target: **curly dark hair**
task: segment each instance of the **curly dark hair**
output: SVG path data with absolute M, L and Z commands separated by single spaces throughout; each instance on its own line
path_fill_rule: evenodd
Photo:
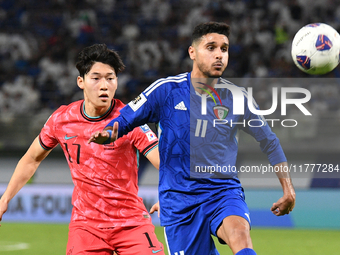
M 226 35 L 224 36 L 229 37 L 230 31 L 230 27 L 228 24 L 221 22 L 205 22 L 207 23 L 202 23 L 196 26 L 193 31 L 192 36 L 192 43 L 194 43 L 200 40 L 202 37 L 203 36 L 210 33 L 216 33 Z
M 110 49 L 104 44 L 95 44 L 85 48 L 78 54 L 78 60 L 76 64 L 76 68 L 78 69 L 80 76 L 84 78 L 84 75 L 88 73 L 94 64 L 95 62 L 99 62 L 107 64 L 113 68 L 117 74 L 125 69 L 125 65 L 116 51 Z

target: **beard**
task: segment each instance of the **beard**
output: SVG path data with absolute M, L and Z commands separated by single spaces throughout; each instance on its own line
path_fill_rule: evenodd
M 211 78 L 220 78 L 222 75 L 225 69 L 225 67 L 223 66 L 219 69 L 221 70 L 217 70 L 213 67 L 210 68 L 206 66 L 202 63 L 198 64 L 197 63 L 198 68 L 206 77 Z

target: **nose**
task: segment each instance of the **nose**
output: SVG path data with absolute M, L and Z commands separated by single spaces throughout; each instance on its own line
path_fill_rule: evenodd
M 108 88 L 108 83 L 106 79 L 107 78 L 101 78 L 100 83 L 100 89 L 103 90 L 107 90 Z
M 216 57 L 215 55 L 216 59 L 222 59 L 223 55 L 222 51 L 219 47 L 216 52 Z

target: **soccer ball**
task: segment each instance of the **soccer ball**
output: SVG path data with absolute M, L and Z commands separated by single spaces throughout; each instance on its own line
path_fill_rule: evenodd
M 291 54 L 294 62 L 297 67 L 304 72 L 314 75 L 318 75 L 325 74 L 333 70 L 339 64 L 340 44 L 340 37 L 338 32 L 332 27 L 323 23 L 314 23 L 302 27 L 296 34 L 293 40 L 292 45 Z

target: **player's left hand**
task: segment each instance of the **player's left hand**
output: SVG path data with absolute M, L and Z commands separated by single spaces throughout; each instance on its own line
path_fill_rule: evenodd
M 153 205 L 150 210 L 150 214 L 152 214 L 156 211 L 158 211 L 158 217 L 160 217 L 160 210 L 159 201 Z
M 287 214 L 289 214 L 293 209 L 295 205 L 295 195 L 285 195 L 279 199 L 275 204 L 274 202 L 272 208 L 271 206 L 271 211 L 277 216 L 281 216 Z

